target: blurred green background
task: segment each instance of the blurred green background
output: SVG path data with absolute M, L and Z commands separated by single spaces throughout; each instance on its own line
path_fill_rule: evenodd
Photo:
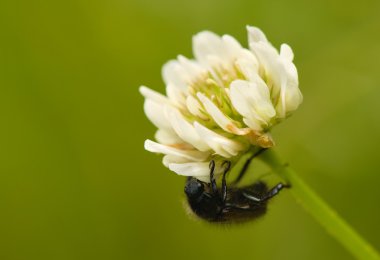
M 205 29 L 231 34 L 246 45 L 245 24 L 260 26 L 277 48 L 281 42 L 288 42 L 295 51 L 304 103 L 296 114 L 273 131 L 281 153 L 312 187 L 379 250 L 380 246 L 379 222 L 380 216 L 379 162 L 380 128 L 380 32 L 380 1 L 304 1 L 196 0 L 190 1 L 90 0 L 40 1 L 4 0 L 0 2 L 0 132 L 0 259 L 272 259 L 351 259 L 350 255 L 336 242 L 285 192 L 271 203 L 268 214 L 258 221 L 237 227 L 217 227 L 189 219 L 182 206 L 184 178 L 176 175 L 162 166 L 160 158 L 143 150 L 144 139 L 152 138 L 155 130 L 142 112 L 143 100 L 137 89 L 142 84 L 162 92 L 161 65 L 178 54 L 191 55 L 191 35 Z

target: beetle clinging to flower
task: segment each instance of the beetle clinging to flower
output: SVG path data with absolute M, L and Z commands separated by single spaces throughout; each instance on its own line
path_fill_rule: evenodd
M 254 213 L 265 212 L 266 202 L 285 186 L 280 184 L 269 190 L 263 182 L 258 182 L 250 186 L 238 189 L 233 185 L 227 189 L 226 175 L 230 168 L 235 165 L 241 156 L 252 150 L 261 151 L 275 145 L 270 133 L 271 127 L 283 120 L 293 113 L 302 102 L 302 95 L 298 87 L 298 72 L 293 62 L 293 51 L 287 44 L 282 44 L 279 52 L 269 43 L 265 35 L 260 29 L 248 26 L 249 49 L 243 47 L 230 35 L 219 36 L 209 31 L 200 32 L 193 37 L 193 46 L 194 60 L 181 56 L 165 64 L 162 72 L 166 87 L 166 96 L 152 90 L 144 86 L 140 87 L 141 94 L 145 97 L 144 110 L 148 118 L 158 129 L 155 135 L 156 141 L 145 140 L 145 149 L 152 152 L 164 154 L 163 164 L 171 170 L 180 175 L 189 176 L 184 189 L 191 208 L 200 217 L 210 221 L 228 221 L 232 215 L 243 216 L 244 220 Z M 218 177 L 222 179 L 221 189 L 217 188 L 216 181 Z

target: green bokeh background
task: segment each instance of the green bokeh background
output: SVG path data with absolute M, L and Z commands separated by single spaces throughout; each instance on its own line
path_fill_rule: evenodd
M 259 26 L 276 46 L 284 42 L 290 43 L 295 52 L 304 102 L 296 114 L 273 131 L 278 149 L 307 182 L 379 250 L 380 246 L 379 222 L 380 218 L 379 160 L 380 130 L 380 1 L 298 1 L 238 0 L 234 1 L 200 0 L 187 1 L 95 0 L 36 1 L 4 0 L 0 2 L 0 217 L 0 259 L 223 259 L 351 259 L 350 255 L 334 240 L 285 192 L 271 203 L 268 214 L 258 221 L 237 227 L 217 227 L 189 219 L 182 206 L 184 178 L 174 174 L 162 166 L 160 158 L 143 150 L 144 139 L 153 137 L 154 128 L 142 113 L 143 99 L 137 91 L 141 83 L 162 92 L 164 88 L 160 71 L 163 63 L 179 54 L 191 56 L 191 35 L 204 29 L 231 34 L 246 45 L 245 24 Z

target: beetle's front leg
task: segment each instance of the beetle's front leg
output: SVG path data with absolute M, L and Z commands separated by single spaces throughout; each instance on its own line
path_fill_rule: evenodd
M 222 184 L 222 188 L 221 192 L 222 202 L 223 206 L 225 204 L 227 196 L 227 190 L 226 175 L 230 169 L 231 165 L 231 162 L 229 161 L 223 161 L 225 162 L 221 165 L 224 166 L 225 166 L 224 173 L 223 171 Z
M 215 178 L 214 174 L 215 168 L 215 161 L 213 160 L 211 160 L 209 165 L 210 171 L 210 184 L 212 193 L 215 194 L 217 193 L 217 187 Z

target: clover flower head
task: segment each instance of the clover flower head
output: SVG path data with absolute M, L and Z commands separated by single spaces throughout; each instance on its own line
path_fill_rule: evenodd
M 293 51 L 287 44 L 282 44 L 279 52 L 274 48 L 259 28 L 247 26 L 249 49 L 242 47 L 238 41 L 231 36 L 227 35 L 220 36 L 208 31 L 200 32 L 193 37 L 193 51 L 195 59 L 188 59 L 181 55 L 165 64 L 162 70 L 162 74 L 166 87 L 166 96 L 144 86 L 139 87 L 141 94 L 145 97 L 144 110 L 147 117 L 158 129 L 155 135 L 156 142 L 151 140 L 145 140 L 145 149 L 151 152 L 164 154 L 163 163 L 166 167 L 180 175 L 192 176 L 204 182 L 209 182 L 209 164 L 212 159 L 216 162 L 216 174 L 220 174 L 223 170 L 222 164 L 226 159 L 234 163 L 253 146 L 268 148 L 273 146 L 274 142 L 269 132 L 272 127 L 292 114 L 302 102 L 302 95 L 298 87 L 298 77 L 297 70 L 293 62 Z

